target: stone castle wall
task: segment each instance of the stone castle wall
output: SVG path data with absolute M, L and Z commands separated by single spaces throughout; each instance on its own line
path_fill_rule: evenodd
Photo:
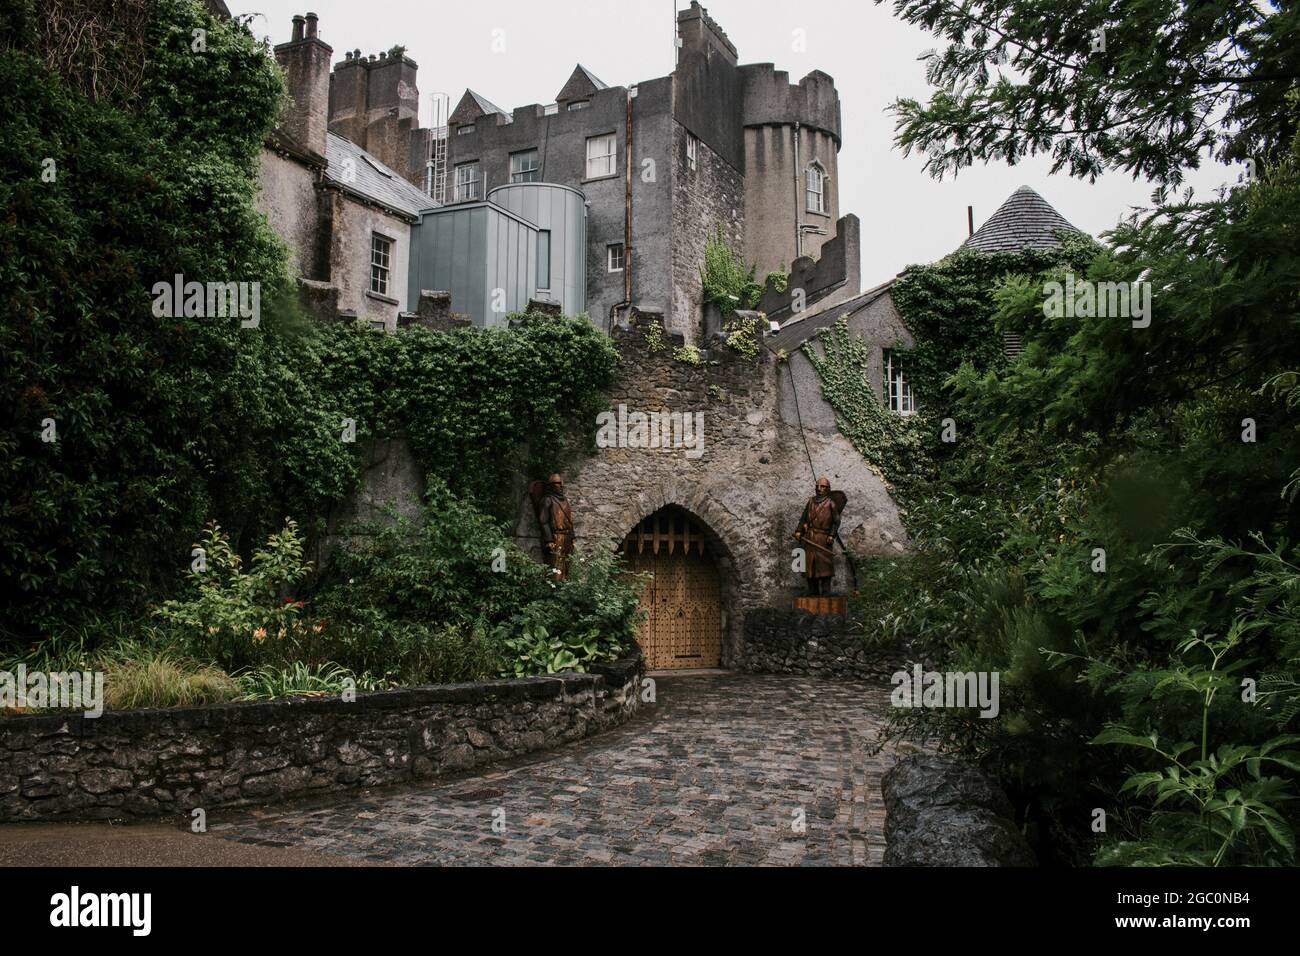
M 0 720 L 0 822 L 189 815 L 192 810 L 262 804 L 356 788 L 402 783 L 462 771 L 496 760 L 552 748 L 620 724 L 634 714 L 639 702 L 640 658 L 597 668 L 595 673 L 412 688 L 357 695 L 355 702 L 333 698 L 298 698 L 162 710 L 108 711 L 97 718 L 61 713 L 11 717 Z
M 638 522 L 670 503 L 692 512 L 710 530 L 709 551 L 718 562 L 722 581 L 724 666 L 735 666 L 742 658 L 744 616 L 752 609 L 790 606 L 793 595 L 803 592 L 807 582 L 792 569 L 793 534 L 815 480 L 808 457 L 850 496 L 840 533 L 846 541 L 859 542 L 867 553 L 897 553 L 893 545 L 905 538 L 897 510 L 883 482 L 840 435 L 805 434 L 783 415 L 779 383 L 786 365 L 765 349 L 752 361 L 725 347 L 703 352 L 697 366 L 673 357 L 678 340 L 667 338 L 663 349 L 654 352 L 646 336 L 649 320 L 642 315 L 634 328 L 615 328 L 613 338 L 622 358 L 619 380 L 606 397 L 610 411 L 703 413 L 703 453 L 693 458 L 683 449 L 601 447 L 566 470 L 566 489 L 573 507 L 578 546 L 617 545 Z M 516 532 L 518 542 L 538 553 L 536 523 L 526 498 L 521 503 Z M 844 594 L 851 586 L 846 561 L 839 559 L 835 590 Z

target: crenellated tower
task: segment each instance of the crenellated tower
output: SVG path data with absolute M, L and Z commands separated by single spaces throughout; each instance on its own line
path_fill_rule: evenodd
M 760 274 L 782 266 L 788 270 L 799 255 L 818 259 L 823 246 L 835 239 L 840 211 L 838 189 L 838 154 L 841 142 L 841 115 L 839 98 L 832 77 L 821 71 L 812 72 L 793 85 L 787 72 L 775 70 L 773 63 L 741 65 L 745 187 L 746 258 L 758 264 Z

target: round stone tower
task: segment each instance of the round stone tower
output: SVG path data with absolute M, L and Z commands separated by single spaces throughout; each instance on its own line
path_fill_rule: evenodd
M 789 271 L 794 260 L 801 255 L 817 258 L 823 245 L 835 237 L 839 210 L 837 157 L 841 142 L 840 101 L 831 76 L 814 70 L 796 84 L 790 84 L 788 72 L 776 71 L 772 63 L 740 66 L 743 92 L 745 203 L 745 259 L 758 264 L 758 277 L 779 268 Z

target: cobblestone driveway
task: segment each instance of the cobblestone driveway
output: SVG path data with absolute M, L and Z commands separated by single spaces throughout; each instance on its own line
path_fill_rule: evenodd
M 888 688 L 796 677 L 719 674 L 658 678 L 656 703 L 623 728 L 564 749 L 426 786 L 374 792 L 323 805 L 212 820 L 211 833 L 250 844 L 304 847 L 365 861 L 405 864 L 524 864 L 879 865 L 884 849 L 880 778 L 894 758 L 865 753 L 888 707 Z

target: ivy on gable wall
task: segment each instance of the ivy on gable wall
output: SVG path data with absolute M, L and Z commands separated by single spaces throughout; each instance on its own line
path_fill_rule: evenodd
M 950 380 L 965 363 L 980 369 L 999 367 L 1006 362 L 1002 332 L 995 321 L 994 292 L 1000 279 L 1009 275 L 1035 276 L 1062 264 L 1084 271 L 1100 247 L 1086 235 L 1066 235 L 1059 250 L 985 254 L 962 249 L 931 265 L 910 267 L 891 289 L 891 296 L 915 342 L 913 348 L 894 348 L 917 398 L 918 414 L 904 417 L 889 409 L 867 375 L 871 364 L 880 362 L 876 349 L 851 330 L 846 315 L 801 347 L 819 376 L 823 396 L 835 411 L 838 429 L 904 500 L 917 481 L 933 475 L 935 458 L 941 457 L 940 428 L 952 404 L 948 394 Z
M 893 412 L 881 401 L 868 375 L 869 364 L 874 360 L 875 349 L 849 328 L 848 317 L 842 317 L 832 326 L 823 330 L 813 339 L 803 344 L 802 350 L 818 375 L 823 396 L 835 412 L 837 427 L 869 464 L 890 484 L 901 489 L 913 479 L 927 473 L 930 467 L 924 439 L 926 419 L 919 415 L 904 417 Z

